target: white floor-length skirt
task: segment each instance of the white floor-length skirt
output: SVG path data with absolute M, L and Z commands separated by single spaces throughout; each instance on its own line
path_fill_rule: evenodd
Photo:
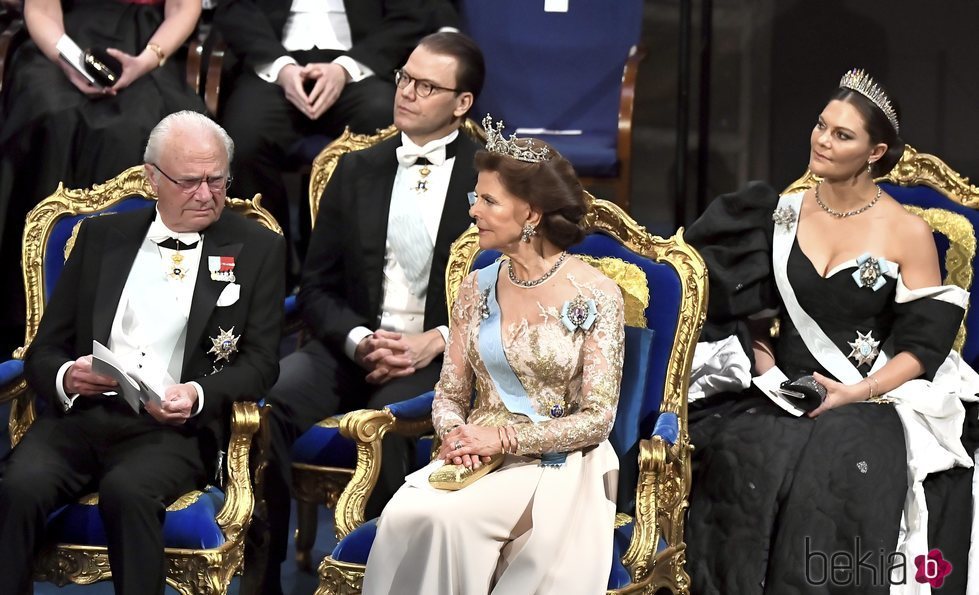
M 453 492 L 438 490 L 423 484 L 402 486 L 384 510 L 378 522 L 378 532 L 369 556 L 363 591 L 364 595 L 398 594 L 487 595 L 533 594 L 586 595 L 605 593 L 611 564 L 618 458 L 608 441 L 586 451 L 570 453 L 563 467 L 542 467 L 537 459 L 507 455 L 504 465 L 466 488 Z

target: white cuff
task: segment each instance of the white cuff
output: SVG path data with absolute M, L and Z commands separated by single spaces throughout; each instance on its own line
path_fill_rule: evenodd
M 60 367 L 56 376 L 56 390 L 63 408 L 67 412 L 71 407 L 79 395 L 75 394 L 69 397 L 65 391 L 63 383 L 64 377 L 68 370 L 75 361 L 67 361 Z
M 435 328 L 442 336 L 445 346 L 449 345 L 448 344 L 449 336 L 449 328 L 445 325 L 441 325 Z M 444 347 L 443 350 L 444 352 Z
M 265 81 L 272 83 L 276 83 L 278 75 L 283 67 L 290 64 L 299 65 L 291 56 L 286 55 L 278 58 L 271 63 L 260 65 L 255 68 L 255 74 Z
M 191 381 L 186 383 L 194 387 L 198 394 L 197 405 L 196 409 L 191 417 L 197 416 L 201 411 L 203 407 L 204 399 L 204 391 L 201 385 L 195 381 Z
M 358 82 L 370 76 L 374 75 L 374 72 L 368 67 L 347 56 L 340 56 L 332 61 L 346 70 L 350 77 L 352 82 Z
M 357 347 L 362 340 L 374 332 L 364 326 L 357 326 L 350 331 L 347 336 L 344 348 L 344 352 L 350 360 L 355 361 L 355 356 Z

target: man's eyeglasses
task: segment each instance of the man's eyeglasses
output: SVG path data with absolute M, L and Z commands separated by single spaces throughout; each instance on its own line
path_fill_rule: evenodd
M 399 89 L 403 89 L 413 82 L 416 95 L 423 98 L 431 96 L 437 90 L 447 91 L 457 93 L 463 92 L 461 90 L 440 86 L 428 80 L 415 78 L 410 75 L 403 68 L 395 70 L 394 75 L 396 84 Z
M 199 188 L 202 183 L 206 184 L 211 192 L 215 193 L 222 192 L 228 189 L 232 181 L 231 175 L 223 176 L 215 176 L 192 179 L 175 179 L 162 170 L 158 165 L 152 164 L 159 172 L 182 191 L 186 194 L 192 194 Z

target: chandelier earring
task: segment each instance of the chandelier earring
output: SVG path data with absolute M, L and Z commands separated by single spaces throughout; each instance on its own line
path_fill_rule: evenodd
M 536 229 L 528 222 L 524 224 L 521 234 L 521 241 L 528 244 L 531 240 L 531 238 L 537 235 Z
M 873 176 L 873 172 L 872 169 L 873 165 L 873 161 L 868 161 L 867 168 L 867 174 Z

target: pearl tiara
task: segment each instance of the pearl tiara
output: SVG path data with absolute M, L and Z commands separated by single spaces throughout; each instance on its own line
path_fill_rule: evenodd
M 524 162 L 535 163 L 548 160 L 551 156 L 549 149 L 545 146 L 535 147 L 535 139 L 525 138 L 518 138 L 513 133 L 506 139 L 503 134 L 504 121 L 499 121 L 494 125 L 491 117 L 488 113 L 482 121 L 482 126 L 486 134 L 487 139 L 485 147 L 487 151 L 507 156 Z

